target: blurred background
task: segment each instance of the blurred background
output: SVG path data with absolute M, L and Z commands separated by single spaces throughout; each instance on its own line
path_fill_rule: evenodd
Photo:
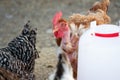
M 37 48 L 40 52 L 40 58 L 36 60 L 35 72 L 37 80 L 47 80 L 49 74 L 54 70 L 56 63 L 56 45 L 52 32 L 52 26 L 51 21 L 54 14 L 58 11 L 62 11 L 63 13 L 63 17 L 67 19 L 68 19 L 68 17 L 74 13 L 78 13 L 82 14 L 86 13 L 93 4 L 95 2 L 99 0 L 0 0 L 0 48 L 7 46 L 7 43 L 20 34 L 23 27 L 25 23 L 26 23 L 29 19 L 36 28 L 37 26 L 38 31 L 37 38 Z M 108 14 L 111 18 L 112 22 L 110 23 L 115 24 L 116 24 L 116 22 L 120 20 L 120 0 L 111 0 L 111 3 L 109 7 Z

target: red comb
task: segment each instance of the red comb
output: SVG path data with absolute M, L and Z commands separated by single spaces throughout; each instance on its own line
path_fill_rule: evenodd
M 62 17 L 62 12 L 60 11 L 61 12 L 57 12 L 54 16 L 52 22 L 53 26 L 55 26 L 56 25 L 58 20 Z

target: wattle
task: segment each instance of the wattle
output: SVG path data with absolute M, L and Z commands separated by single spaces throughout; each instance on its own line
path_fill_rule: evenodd
M 54 31 L 54 36 L 57 38 L 62 38 L 64 36 L 64 32 L 60 31 L 56 31 L 55 33 Z

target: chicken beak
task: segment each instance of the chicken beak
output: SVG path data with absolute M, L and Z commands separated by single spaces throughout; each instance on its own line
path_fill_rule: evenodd
M 53 30 L 53 33 L 59 30 L 58 26 L 57 28 L 56 26 Z

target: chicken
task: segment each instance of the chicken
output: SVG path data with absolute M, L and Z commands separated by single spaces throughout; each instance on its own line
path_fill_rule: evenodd
M 72 67 L 69 60 L 67 55 L 63 52 L 64 53 L 60 53 L 58 59 L 57 67 L 53 74 L 49 76 L 49 80 L 74 80 L 73 76 L 73 72 Z
M 26 75 L 31 74 L 33 74 L 35 63 L 35 59 L 39 57 L 36 47 L 36 29 L 32 29 L 29 24 L 29 21 L 24 27 L 24 29 L 23 29 L 21 34 L 17 37 L 13 39 L 13 40 L 9 42 L 7 47 L 3 48 L 0 49 L 0 67 L 1 67 L 14 73 L 19 75 L 20 77 L 21 78 Z M 34 80 L 34 74 L 33 77 L 31 75 L 31 79 Z
M 110 6 L 110 1 L 108 0 L 101 0 L 101 2 L 99 2 L 99 1 L 94 3 L 92 7 L 91 9 L 90 7 L 90 11 L 95 11 L 99 9 L 100 9 L 107 13 L 108 9 L 109 4 Z
M 38 59 L 38 55 L 37 50 L 35 46 L 36 42 L 36 29 L 31 29 L 29 23 L 29 21 L 24 27 L 24 29 L 22 31 L 21 35 L 20 35 L 12 40 L 12 41 L 9 42 L 7 47 L 1 49 L 1 50 L 9 53 L 14 57 L 22 61 L 22 62 L 28 64 L 26 66 L 26 70 L 30 72 L 33 71 L 34 67 L 34 63 L 36 62 L 34 62 L 37 57 Z
M 69 25 L 73 23 L 78 27 L 82 24 L 83 26 L 84 24 L 84 28 L 88 29 L 86 28 L 89 28 L 90 22 L 95 21 L 97 22 L 97 25 L 110 23 L 111 21 L 110 17 L 107 15 L 107 10 L 110 3 L 110 1 L 108 0 L 103 0 L 100 2 L 95 3 L 91 9 L 89 10 L 87 15 L 75 14 L 74 14 L 71 16 L 70 17 L 68 23 L 69 21 Z
M 59 48 L 58 49 L 58 56 L 59 54 L 59 53 L 64 52 L 66 53 L 70 60 L 71 64 L 73 68 L 73 71 L 76 75 L 77 71 L 77 67 L 76 69 L 77 65 L 76 63 L 77 59 L 76 61 L 76 54 L 77 56 L 76 51 L 77 47 L 76 44 L 78 40 L 78 36 L 77 35 L 73 36 L 70 36 L 71 32 L 70 27 L 69 29 L 68 22 L 64 19 L 62 17 L 62 12 L 58 12 L 58 14 L 57 12 L 53 18 L 53 23 L 52 21 L 53 25 L 53 33 L 55 37 L 56 41 L 57 44 Z

